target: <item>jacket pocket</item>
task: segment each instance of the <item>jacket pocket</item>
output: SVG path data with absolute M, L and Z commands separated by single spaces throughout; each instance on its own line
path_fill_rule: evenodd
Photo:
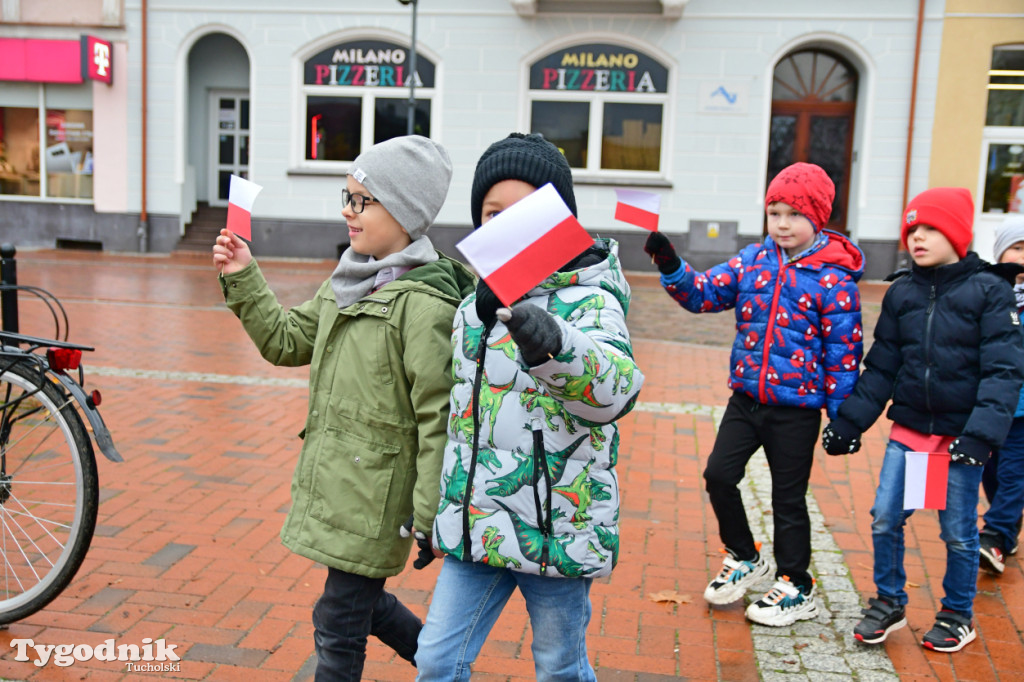
M 398 445 L 367 440 L 350 432 L 328 427 L 325 434 L 325 440 L 314 471 L 312 494 L 315 500 L 311 512 L 312 517 L 335 528 L 367 538 L 375 539 L 379 538 L 388 502 L 398 454 L 401 450 Z

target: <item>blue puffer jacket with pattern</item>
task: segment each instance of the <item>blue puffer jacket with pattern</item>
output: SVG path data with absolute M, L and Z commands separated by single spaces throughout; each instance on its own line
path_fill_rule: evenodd
M 737 334 L 732 348 L 729 388 L 742 392 L 761 403 L 819 409 L 825 405 L 829 417 L 834 417 L 839 405 L 850 394 L 858 378 L 863 349 L 859 290 L 856 284 L 863 272 L 864 256 L 858 247 L 843 235 L 825 229 L 810 248 L 788 260 L 778 246 L 767 235 L 763 244 L 748 245 L 730 260 L 700 274 L 684 261 L 678 271 L 661 277 L 661 283 L 676 302 L 691 312 L 715 312 L 735 308 Z

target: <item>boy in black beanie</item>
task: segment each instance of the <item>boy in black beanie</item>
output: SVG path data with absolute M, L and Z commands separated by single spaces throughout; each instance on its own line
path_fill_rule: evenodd
M 615 421 L 631 410 L 644 379 L 634 361 L 624 320 L 630 291 L 619 265 L 616 242 L 602 239 L 536 286 L 510 309 L 504 309 L 483 280 L 457 311 L 452 341 L 454 360 L 448 436 L 444 457 L 440 503 L 434 526 L 434 545 L 445 558 L 415 658 L 421 680 L 468 680 L 470 667 L 511 594 L 518 588 L 526 601 L 533 631 L 533 655 L 538 679 L 595 680 L 587 658 L 585 637 L 591 611 L 589 594 L 592 578 L 608 575 L 617 560 L 619 491 L 615 468 L 619 438 Z M 558 149 L 539 135 L 514 134 L 490 146 L 478 162 L 472 188 L 471 204 L 473 225 L 479 227 L 544 184 L 551 183 L 575 215 L 576 209 L 570 166 Z

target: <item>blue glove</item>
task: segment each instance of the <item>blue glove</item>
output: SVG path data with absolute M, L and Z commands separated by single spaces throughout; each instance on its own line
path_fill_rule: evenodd
M 969 436 L 962 435 L 952 442 L 949 447 L 952 462 L 959 463 L 971 466 L 983 466 L 989 458 L 991 450 L 989 446 L 985 443 Z
M 854 426 L 841 418 L 836 418 L 827 425 L 822 434 L 822 445 L 828 455 L 843 455 L 857 452 L 861 447 L 860 434 Z

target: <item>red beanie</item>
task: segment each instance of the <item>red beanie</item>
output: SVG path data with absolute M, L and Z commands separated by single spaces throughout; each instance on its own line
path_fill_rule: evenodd
M 765 199 L 765 209 L 772 203 L 782 202 L 794 208 L 810 220 L 817 233 L 827 224 L 832 210 L 832 204 L 835 194 L 834 184 L 822 168 L 813 164 L 798 162 L 783 169 L 769 184 Z
M 973 235 L 974 204 L 970 193 L 967 189 L 955 187 L 941 187 L 927 190 L 919 194 L 910 201 L 903 215 L 901 235 L 901 242 L 906 249 L 909 232 L 915 227 L 922 224 L 938 230 L 946 237 L 960 258 L 965 256 Z

